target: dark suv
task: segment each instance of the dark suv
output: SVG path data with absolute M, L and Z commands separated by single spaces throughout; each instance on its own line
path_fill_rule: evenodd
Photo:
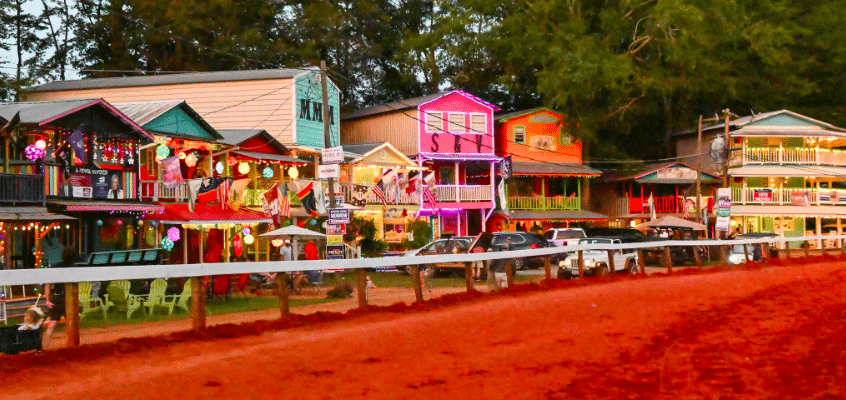
M 550 247 L 548 241 L 542 236 L 538 234 L 527 232 L 494 232 L 491 244 L 490 251 L 500 251 L 504 246 L 508 238 L 511 238 L 511 243 L 510 250 L 520 250 L 542 248 Z M 536 256 L 517 259 L 517 269 L 536 268 L 542 267 L 545 259 L 549 259 L 553 265 L 557 265 L 557 258 L 554 254 L 547 256 Z M 502 262 L 505 260 L 494 260 L 493 263 Z

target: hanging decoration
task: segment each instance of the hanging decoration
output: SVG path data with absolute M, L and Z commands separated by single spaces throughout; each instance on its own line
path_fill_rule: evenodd
M 255 239 L 253 235 L 248 234 L 244 236 L 243 241 L 245 244 L 249 245 L 253 244 Z
M 168 229 L 167 234 L 167 238 L 172 241 L 174 242 L 179 241 L 181 237 L 179 229 L 175 227 L 172 227 Z
M 99 228 L 99 226 L 103 226 L 103 221 L 98 219 L 96 222 L 96 224 Z
M 238 172 L 241 174 L 245 174 L 249 173 L 250 169 L 249 164 L 245 162 L 241 162 L 238 166 Z
M 177 155 L 180 160 L 184 160 L 186 159 L 186 155 L 185 152 L 181 151 L 180 150 L 177 154 Z
M 271 241 L 271 245 L 275 247 L 280 247 L 284 244 L 284 240 L 282 239 L 272 239 Z
M 313 226 L 317 225 L 317 220 L 315 219 L 311 219 L 309 222 L 309 224 Z
M 263 177 L 268 179 L 273 178 L 274 174 L 273 170 L 271 167 L 267 166 L 263 169 L 262 175 Z
M 173 249 L 174 245 L 173 241 L 172 241 L 168 238 L 166 237 L 161 239 L 161 248 L 167 251 L 171 251 Z
M 230 167 L 234 166 L 239 163 L 238 162 L 234 157 L 229 157 L 228 156 L 227 161 Z
M 118 226 L 122 226 L 123 225 L 123 221 L 121 220 L 117 220 L 117 222 L 116 222 Z
M 288 170 L 288 174 L 290 178 L 295 179 L 296 179 L 299 177 L 299 173 L 297 167 L 295 166 L 291 166 Z
M 224 170 L 224 166 L 222 162 L 220 161 L 218 161 L 215 166 L 215 171 L 219 174 L 223 174 Z
M 198 156 L 196 152 L 193 152 L 186 156 L 185 160 L 186 164 L 189 167 L 195 167 L 198 161 Z
M 36 161 L 36 160 L 44 158 L 46 154 L 44 149 L 40 148 L 35 145 L 30 145 L 26 147 L 25 152 L 26 157 L 31 161 Z
M 242 233 L 243 235 L 247 235 L 251 234 L 251 229 L 249 227 L 246 227 L 242 228 Z
M 164 145 L 158 145 L 156 149 L 156 155 L 157 161 L 168 157 L 170 153 L 170 149 L 168 146 Z
M 242 253 L 243 249 L 241 237 L 240 235 L 236 235 L 234 239 L 233 238 L 234 252 L 236 256 L 236 257 L 240 257 Z
M 35 146 L 43 150 L 46 148 L 46 144 L 45 140 L 41 139 L 40 139 L 35 142 Z

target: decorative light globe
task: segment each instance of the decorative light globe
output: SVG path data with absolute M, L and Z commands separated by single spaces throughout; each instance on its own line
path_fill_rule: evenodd
M 250 169 L 249 164 L 245 162 L 241 162 L 238 166 L 238 172 L 241 174 L 245 174 L 249 173 Z
M 167 146 L 163 145 L 159 145 L 156 149 L 156 153 L 157 157 L 162 159 L 168 157 L 170 153 L 170 148 Z
M 161 248 L 167 251 L 169 251 L 173 249 L 174 245 L 173 240 L 172 242 L 169 238 L 165 237 L 166 238 L 162 238 L 161 243 L 160 241 Z
M 273 169 L 269 166 L 267 166 L 263 169 L 262 174 L 263 177 L 268 179 L 273 178 L 274 174 L 274 173 Z
M 222 162 L 220 161 L 218 161 L 215 166 L 215 169 L 218 174 L 223 174 L 224 170 L 224 166 Z
M 168 229 L 167 234 L 167 238 L 172 241 L 174 242 L 180 240 L 181 237 L 179 229 L 175 227 L 173 227 Z
M 288 173 L 289 177 L 293 179 L 297 179 L 299 175 L 299 174 L 298 170 L 296 166 L 293 166 L 289 168 Z
M 249 234 L 244 236 L 243 241 L 245 244 L 249 245 L 253 243 L 255 239 L 253 235 L 252 235 Z

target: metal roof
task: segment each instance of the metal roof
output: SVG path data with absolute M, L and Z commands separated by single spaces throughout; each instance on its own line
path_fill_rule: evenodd
M 561 114 L 553 110 L 546 107 L 538 107 L 530 109 L 517 111 L 495 115 L 495 120 L 498 122 L 505 122 L 508 120 L 519 117 L 535 113 L 541 111 L 547 111 L 557 115 L 560 117 Z
M 519 162 L 512 162 L 512 175 L 566 175 L 589 176 L 599 176 L 603 172 L 585 165 L 573 163 Z
M 165 114 L 175 108 L 180 108 L 213 137 L 221 140 L 223 136 L 203 119 L 200 115 L 183 100 L 171 100 L 169 101 L 135 102 L 121 103 L 113 103 L 112 105 L 133 121 L 142 126 Z M 173 134 L 179 132 L 169 132 Z
M 218 131 L 218 132 L 223 138 L 218 142 L 230 145 L 236 146 L 250 139 L 251 138 L 267 132 L 262 129 L 223 129 Z
M 302 69 L 272 69 L 204 72 L 158 75 L 86 79 L 76 80 L 56 81 L 44 84 L 31 88 L 30 91 L 35 92 L 107 88 L 167 85 L 235 81 L 281 79 L 293 78 L 309 72 L 310 68 Z
M 101 106 L 109 113 L 142 135 L 152 140 L 153 138 L 140 126 L 131 119 L 126 116 L 111 104 L 102 99 L 78 99 L 74 100 L 64 100 L 44 101 L 0 103 L 0 118 L 9 121 L 17 114 L 22 124 L 46 125 L 54 121 L 76 112 L 92 106 Z
M 729 121 L 729 127 L 740 128 L 751 123 L 775 116 L 781 114 L 787 114 L 800 119 L 816 124 L 833 131 L 842 132 L 846 132 L 846 129 L 837 127 L 831 124 L 808 117 L 786 109 L 782 110 L 760 113 L 737 118 Z M 725 122 L 719 122 L 717 123 L 703 126 L 703 132 L 719 129 L 721 130 L 725 128 Z M 672 136 L 684 136 L 697 133 L 697 129 L 691 129 L 673 133 Z M 734 135 L 734 131 L 730 134 Z
M 76 218 L 60 214 L 51 213 L 44 207 L 0 207 L 0 220 L 41 221 L 70 220 L 76 220 Z
M 362 109 L 347 113 L 341 116 L 342 120 L 354 119 L 372 115 L 418 108 L 420 105 L 451 94 L 459 94 L 492 108 L 495 112 L 500 108 L 484 100 L 462 90 L 453 90 L 455 91 L 444 92 L 408 99 L 402 100 Z M 416 118 L 415 114 L 413 117 Z
M 342 145 L 344 152 L 353 153 L 353 154 L 362 155 L 366 154 L 382 146 L 388 142 L 374 142 L 372 143 L 360 143 L 346 144 Z

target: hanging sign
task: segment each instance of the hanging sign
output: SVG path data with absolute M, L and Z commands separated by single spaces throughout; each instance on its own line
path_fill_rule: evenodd
M 327 244 L 326 255 L 326 260 L 339 259 L 344 259 L 345 257 L 344 244 Z
M 343 148 L 340 146 L 337 147 L 325 148 L 321 150 L 321 159 L 322 163 L 326 164 L 343 163 L 344 157 Z
M 717 205 L 717 217 L 715 226 L 715 230 L 728 232 L 730 228 L 730 211 L 732 202 L 731 197 L 731 188 L 718 188 L 717 191 L 716 201 Z
M 335 208 L 337 209 L 330 209 L 327 224 L 346 224 L 350 223 L 350 209 L 342 209 Z
M 340 178 L 340 166 L 337 164 L 322 164 L 318 166 L 318 179 L 325 179 L 332 178 L 336 179 Z
M 791 205 L 798 206 L 810 206 L 810 192 L 807 190 L 791 190 Z
M 760 203 L 768 203 L 773 201 L 773 193 L 772 189 L 753 189 L 753 202 Z
M 326 227 L 326 235 L 342 235 L 346 233 L 346 224 L 327 224 Z
M 326 236 L 327 244 L 343 244 L 343 236 L 341 235 L 328 235 Z

